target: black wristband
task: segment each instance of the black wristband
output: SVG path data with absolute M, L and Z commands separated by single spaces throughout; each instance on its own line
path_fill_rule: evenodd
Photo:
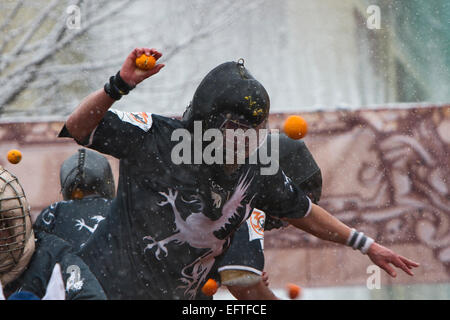
M 122 79 L 120 75 L 120 71 L 118 71 L 116 75 L 111 77 L 110 76 L 109 82 L 106 83 L 104 87 L 105 92 L 113 99 L 116 100 L 120 100 L 122 96 L 123 95 L 127 95 L 130 91 L 134 89 L 135 87 L 128 84 Z
M 104 87 L 104 91 L 113 99 L 116 100 L 120 100 L 122 96 L 115 88 L 113 85 L 112 87 L 110 82 L 107 82 Z
M 114 78 L 114 84 L 119 91 L 120 91 L 122 95 L 125 95 L 129 93 L 129 91 L 133 90 L 136 87 L 130 85 L 123 80 L 120 75 L 120 71 L 118 71 Z

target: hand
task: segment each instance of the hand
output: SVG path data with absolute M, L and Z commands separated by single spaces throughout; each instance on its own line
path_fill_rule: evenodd
M 159 72 L 165 65 L 163 64 L 156 64 L 152 69 L 148 70 L 142 70 L 136 67 L 135 60 L 144 53 L 149 56 L 151 55 L 157 60 L 163 55 L 155 49 L 141 48 L 135 48 L 128 56 L 125 61 L 120 71 L 120 75 L 125 82 L 133 87 L 147 78 Z
M 411 269 L 420 265 L 415 262 L 397 254 L 391 250 L 387 248 L 376 243 L 373 243 L 370 247 L 367 253 L 371 261 L 384 270 L 392 277 L 396 277 L 396 271 L 388 264 L 390 263 L 399 268 L 412 277 L 414 275 Z

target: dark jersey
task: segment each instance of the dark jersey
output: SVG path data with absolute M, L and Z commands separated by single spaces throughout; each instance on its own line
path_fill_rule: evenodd
M 264 268 L 264 231 L 285 226 L 287 222 L 271 217 L 267 218 L 264 212 L 255 209 L 249 219 L 237 229 L 234 235 L 229 248 L 220 259 L 218 263 L 218 271 L 231 270 L 245 270 L 261 275 Z M 280 166 L 284 171 L 308 196 L 315 205 L 320 200 L 322 187 L 322 182 L 321 171 L 309 150 L 303 141 L 295 141 L 283 135 L 280 138 Z M 270 138 L 266 141 L 270 144 Z
M 26 269 L 19 278 L 8 284 L 4 289 L 5 295 L 9 295 L 19 290 L 31 292 L 40 298 L 45 295 L 47 286 L 56 263 L 60 263 L 64 283 L 66 290 L 66 300 L 105 300 L 106 296 L 101 286 L 86 264 L 73 252 L 73 248 L 65 241 L 53 235 L 42 232 L 36 232 L 36 249 Z
M 44 209 L 37 218 L 33 226 L 34 230 L 38 230 L 53 234 L 63 239 L 73 246 L 75 250 L 79 250 L 85 243 L 101 222 L 105 219 L 110 208 L 112 200 L 103 198 L 99 196 L 88 196 L 82 199 L 57 202 Z
M 146 113 L 126 113 L 110 109 L 90 137 L 83 144 L 98 151 L 120 158 L 118 193 L 112 204 L 110 216 L 103 222 L 79 253 L 100 281 L 108 297 L 112 299 L 195 299 L 201 287 L 214 270 L 215 260 L 227 248 L 231 234 L 248 218 L 255 206 L 277 217 L 300 218 L 309 212 L 311 203 L 308 197 L 302 192 L 280 170 L 276 175 L 268 176 L 261 175 L 259 165 L 243 165 L 231 175 L 219 174 L 211 166 L 191 164 L 173 164 L 170 151 L 179 141 L 171 141 L 172 132 L 177 129 L 185 129 L 180 121 Z M 65 127 L 59 136 L 68 136 Z

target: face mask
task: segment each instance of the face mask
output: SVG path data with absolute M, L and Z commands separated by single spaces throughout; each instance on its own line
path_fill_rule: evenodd
M 31 222 L 29 206 L 22 188 L 16 177 L 0 166 L 0 228 L 0 279 L 5 284 L 14 279 L 21 273 L 28 263 L 34 250 L 34 239 Z

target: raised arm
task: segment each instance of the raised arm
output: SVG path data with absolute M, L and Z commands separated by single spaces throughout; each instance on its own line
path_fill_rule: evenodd
M 100 122 L 107 111 L 116 100 L 106 93 L 104 89 L 100 89 L 87 96 L 70 116 L 66 122 L 66 128 L 74 139 L 78 141 L 84 141 Z M 127 57 L 120 71 L 120 77 L 129 87 L 133 87 L 149 77 L 159 72 L 164 66 L 164 64 L 157 64 L 154 68 L 145 71 L 137 68 L 135 65 L 136 58 L 143 54 L 153 55 L 157 61 L 163 55 L 155 49 L 143 48 L 136 48 Z
M 401 269 L 409 275 L 413 275 L 411 269 L 420 265 L 415 262 L 397 254 L 391 250 L 385 247 L 380 245 L 369 238 L 362 240 L 363 236 L 358 237 L 355 231 L 334 217 L 324 209 L 317 205 L 312 204 L 311 212 L 305 218 L 291 219 L 286 219 L 290 224 L 315 236 L 321 239 L 347 245 L 354 245 L 357 241 L 361 243 L 361 248 L 359 248 L 362 252 L 367 254 L 372 261 L 374 263 L 387 272 L 391 277 L 396 277 L 396 271 L 389 265 L 392 264 Z

